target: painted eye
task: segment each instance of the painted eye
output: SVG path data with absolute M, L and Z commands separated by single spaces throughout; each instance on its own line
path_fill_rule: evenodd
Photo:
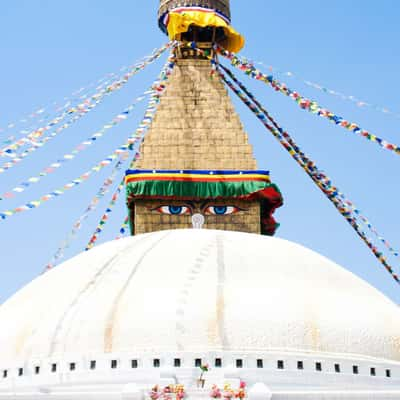
M 190 213 L 190 208 L 186 206 L 182 206 L 170 205 L 168 206 L 161 206 L 155 209 L 157 211 L 160 213 L 170 215 L 186 215 Z
M 205 209 L 205 213 L 207 214 L 218 215 L 228 215 L 236 213 L 240 211 L 241 211 L 241 209 L 237 207 L 233 206 L 217 205 L 213 206 L 209 206 Z

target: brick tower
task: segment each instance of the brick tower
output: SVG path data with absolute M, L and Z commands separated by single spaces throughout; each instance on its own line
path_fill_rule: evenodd
M 197 48 L 202 48 L 212 55 L 213 44 L 238 46 L 240 36 L 228 24 L 230 20 L 229 0 L 199 0 L 195 1 L 161 0 L 159 11 L 159 25 L 173 39 L 180 40 L 180 45 L 176 50 L 177 61 L 152 124 L 140 149 L 141 157 L 136 166 L 138 170 L 127 172 L 128 203 L 132 234 L 138 234 L 167 229 L 193 227 L 193 215 L 203 215 L 202 228 L 232 230 L 253 233 L 273 234 L 276 226 L 271 214 L 283 201 L 276 186 L 270 183 L 268 172 L 258 171 L 251 145 L 223 84 L 217 75 L 212 75 L 211 61 L 187 44 L 194 41 Z M 175 22 L 177 27 L 188 26 L 185 32 L 171 32 L 168 25 Z M 215 18 L 215 25 L 205 25 L 202 21 L 202 16 L 207 15 L 207 24 L 211 12 Z M 236 37 L 231 40 L 231 31 Z

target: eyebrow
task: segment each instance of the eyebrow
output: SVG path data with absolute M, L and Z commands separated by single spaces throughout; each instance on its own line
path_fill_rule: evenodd
M 237 205 L 232 204 L 228 203 L 224 203 L 219 205 L 214 202 L 218 200 L 206 200 L 200 203 L 200 208 L 202 212 L 204 212 L 204 208 L 208 205 L 221 206 L 232 206 L 237 208 L 241 211 L 248 211 L 248 208 L 243 208 Z
M 153 207 L 146 207 L 151 211 L 153 211 L 157 209 L 161 206 L 170 206 L 174 204 L 169 203 L 168 200 L 162 201 L 161 200 L 156 203 L 157 204 L 159 204 L 159 206 Z M 189 200 L 187 201 L 182 200 L 182 204 L 177 205 L 177 206 L 186 205 L 190 206 L 192 209 L 192 211 L 195 207 L 195 202 Z M 173 201 L 177 201 L 175 200 L 170 200 Z

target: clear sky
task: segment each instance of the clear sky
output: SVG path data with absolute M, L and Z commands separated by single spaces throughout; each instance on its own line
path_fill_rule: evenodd
M 400 118 L 343 100 L 307 86 L 303 80 L 309 80 L 346 94 L 386 107 L 400 114 L 399 80 L 400 54 L 398 48 L 400 41 L 399 26 L 400 4 L 397 0 L 367 1 L 363 0 L 307 1 L 232 0 L 233 25 L 246 36 L 247 43 L 242 54 L 251 59 L 296 74 L 299 78 L 290 78 L 279 72 L 276 76 L 298 91 L 374 133 L 395 143 L 400 143 Z M 167 41 L 156 25 L 157 0 L 14 0 L 1 2 L 0 25 L 0 128 L 25 116 L 45 105 L 51 104 L 113 72 L 147 55 Z M 400 157 L 297 107 L 294 102 L 261 83 L 251 81 L 237 73 L 301 146 L 365 214 L 379 231 L 396 247 L 400 247 L 399 183 Z M 276 214 L 281 225 L 278 236 L 304 245 L 330 258 L 369 282 L 396 302 L 400 302 L 400 289 L 336 210 L 305 174 L 246 108 L 234 101 L 254 149 L 260 168 L 269 170 L 284 194 L 285 204 Z M 107 168 L 87 182 L 43 206 L 0 222 L 0 303 L 40 273 L 111 170 Z M 0 192 L 5 192 L 41 170 L 98 130 L 145 90 L 154 80 L 164 61 L 160 61 L 133 78 L 121 91 L 106 98 L 101 106 L 10 171 L 0 175 Z M 114 150 L 137 125 L 144 110 L 139 107 L 137 113 L 74 160 L 14 199 L 0 201 L 0 211 L 34 200 L 80 175 Z M 66 254 L 67 259 L 83 250 L 106 206 L 108 197 L 89 218 Z M 126 212 L 122 198 L 99 242 L 114 239 Z M 1 140 L 16 130 L 0 133 Z M 398 273 L 399 259 L 391 258 Z

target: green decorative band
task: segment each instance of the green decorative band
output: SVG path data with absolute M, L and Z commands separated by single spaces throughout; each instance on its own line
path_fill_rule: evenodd
M 133 170 L 126 172 L 126 178 L 125 178 L 128 202 L 134 199 L 202 199 L 247 198 L 268 188 L 274 188 L 276 192 L 280 194 L 278 187 L 270 182 L 269 171 L 161 171 Z
M 279 193 L 279 190 L 276 185 L 265 182 L 231 182 L 227 181 L 213 182 L 170 181 L 134 181 L 126 185 L 127 194 L 127 198 L 132 200 L 136 198 L 147 199 L 155 198 L 160 199 L 208 199 L 231 198 L 247 198 L 269 187 L 274 187 Z

